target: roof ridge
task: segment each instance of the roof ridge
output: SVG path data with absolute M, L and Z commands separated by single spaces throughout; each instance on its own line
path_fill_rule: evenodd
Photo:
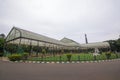
M 58 43 L 63 45 L 63 42 L 60 41 L 56 39 L 42 35 L 34 32 L 23 29 L 19 28 L 14 26 L 13 28 L 20 30 L 22 30 L 24 32 L 28 32 L 34 35 L 37 35 L 45 38 L 51 39 L 49 40 L 52 40 L 47 42 L 51 42 L 55 44 L 58 44 L 52 41 L 54 41 L 54 40 L 58 42 Z M 48 39 L 46 39 L 46 40 L 47 40 Z

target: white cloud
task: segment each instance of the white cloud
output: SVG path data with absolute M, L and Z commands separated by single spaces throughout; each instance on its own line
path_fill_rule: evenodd
M 60 39 L 65 36 L 81 43 L 84 43 L 84 34 L 86 33 L 88 34 L 89 42 L 92 42 L 103 41 L 107 39 L 110 39 L 117 38 L 116 35 L 117 37 L 120 33 L 120 14 L 120 4 L 119 6 L 120 1 L 118 0 L 93 0 L 0 0 L 0 33 L 3 29 L 5 33 L 9 33 L 8 32 L 13 25 L 21 28 L 25 29 L 41 34 L 48 36 L 53 38 Z M 7 28 L 8 26 L 8 30 Z

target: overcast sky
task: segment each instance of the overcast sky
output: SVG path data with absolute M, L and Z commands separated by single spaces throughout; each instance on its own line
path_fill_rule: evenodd
M 64 37 L 66 37 L 74 40 L 80 43 L 85 43 L 84 33 L 85 34 L 86 33 L 88 38 L 88 42 L 99 42 L 112 39 L 116 39 L 119 37 L 120 33 L 120 0 L 0 0 L 0 33 L 4 33 L 6 36 L 14 25 L 15 26 L 24 29 L 40 34 L 53 38 L 60 40 L 61 39 Z

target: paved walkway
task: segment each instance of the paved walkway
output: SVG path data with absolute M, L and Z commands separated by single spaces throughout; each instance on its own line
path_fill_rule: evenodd
M 0 61 L 0 80 L 120 80 L 120 61 L 107 62 L 95 63 L 83 63 L 75 64 L 77 63 L 73 64 L 72 63 L 66 64 L 51 64 L 53 63 L 45 64 L 29 63 L 16 63 L 5 61 Z
M 0 57 L 0 61 L 8 61 L 10 60 L 6 57 Z

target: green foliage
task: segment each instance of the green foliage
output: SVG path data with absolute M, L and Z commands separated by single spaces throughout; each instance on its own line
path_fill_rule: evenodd
M 67 56 L 68 61 L 72 61 L 71 60 L 72 55 L 70 54 L 65 55 Z
M 18 49 L 17 47 L 19 46 L 15 44 L 7 44 L 5 48 L 6 50 L 7 51 L 11 53 L 17 53 Z
M 22 48 L 24 52 L 30 53 L 31 46 L 27 45 L 21 45 Z
M 5 40 L 4 38 L 0 38 L 0 56 L 1 58 L 4 54 L 4 49 L 3 51 L 4 47 L 3 49 Z
M 110 40 L 108 41 L 110 45 L 112 51 L 115 52 L 115 51 L 120 52 L 120 39 L 116 40 Z
M 8 57 L 10 61 L 14 61 L 27 60 L 28 58 L 28 53 L 23 53 L 21 54 L 13 54 L 8 56 Z
M 34 46 L 33 49 L 33 51 L 38 52 L 39 52 L 39 47 L 38 46 Z
M 22 46 L 18 46 L 17 49 L 17 53 L 24 53 L 24 49 L 23 51 Z
M 108 52 L 105 54 L 107 59 L 110 59 L 111 55 L 111 52 Z
M 97 60 L 95 61 L 102 60 L 111 59 L 120 58 L 120 54 L 117 54 L 117 57 L 116 54 L 112 53 L 110 53 L 112 55 L 109 55 L 109 53 L 102 53 L 101 54 L 96 56 L 96 58 L 95 60 L 93 54 L 89 53 L 88 54 L 82 53 L 80 54 L 66 54 L 53 56 L 39 57 L 33 57 L 29 58 L 29 60 L 36 61 L 51 61 L 49 62 L 53 61 L 57 62 L 58 61 L 62 62 L 61 61 L 67 62 L 65 61 L 76 61 L 74 62 L 79 61 L 92 61 Z M 108 55 L 109 57 L 106 56 Z
M 11 44 L 7 44 L 5 48 L 6 51 L 12 54 L 15 53 L 24 53 L 24 49 L 22 48 L 25 48 L 24 46 L 20 45 L 20 46 L 17 44 L 13 44 L 9 43 Z M 28 48 L 26 48 L 26 49 L 27 49 Z
M 8 57 L 10 61 L 20 61 L 22 59 L 22 55 L 18 54 L 13 54 L 9 56 Z
M 5 40 L 2 38 L 0 38 L 0 52 L 2 56 L 4 44 Z
M 4 54 L 5 53 L 0 52 L 0 56 L 1 58 Z
M 46 50 L 44 49 L 42 49 L 42 54 L 46 54 Z
M 23 53 L 22 55 L 22 59 L 25 60 L 27 60 L 29 55 L 28 53 Z

